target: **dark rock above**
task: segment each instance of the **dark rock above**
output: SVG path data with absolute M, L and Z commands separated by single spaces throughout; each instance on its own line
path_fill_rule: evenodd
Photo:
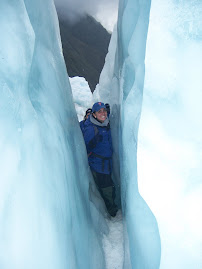
M 79 76 L 83 77 L 87 80 L 89 85 L 92 92 L 94 91 L 95 87 L 99 81 L 99 77 L 103 67 L 108 49 L 109 43 L 111 36 L 104 27 L 91 16 L 86 15 L 77 22 L 73 24 L 69 23 L 70 22 L 59 17 L 60 31 L 61 37 L 64 57 L 66 64 L 66 66 L 69 77 Z

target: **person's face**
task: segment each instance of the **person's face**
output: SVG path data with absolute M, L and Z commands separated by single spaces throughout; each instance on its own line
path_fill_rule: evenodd
M 94 117 L 97 118 L 100 122 L 104 122 L 107 117 L 107 112 L 105 108 L 101 108 L 100 110 L 94 113 Z

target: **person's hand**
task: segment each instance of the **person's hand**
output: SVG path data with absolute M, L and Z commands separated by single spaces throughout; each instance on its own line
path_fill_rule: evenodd
M 96 147 L 96 145 L 98 142 L 102 142 L 103 140 L 103 136 L 99 134 L 97 134 L 97 135 L 93 137 L 93 138 L 88 144 L 88 146 L 89 150 L 90 150 Z

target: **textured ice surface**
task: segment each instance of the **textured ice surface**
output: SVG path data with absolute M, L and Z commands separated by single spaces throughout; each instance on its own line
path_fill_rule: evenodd
M 88 82 L 82 77 L 71 77 L 73 78 L 69 78 L 72 90 L 74 105 L 75 103 L 75 107 L 78 118 L 79 121 L 83 120 L 85 113 L 88 108 L 92 108 L 93 102 L 93 96 L 88 84 Z
M 42 269 L 47 268 L 52 269 L 105 268 L 99 234 L 104 224 L 98 212 L 89 200 L 89 182 L 90 178 L 85 149 L 74 106 L 70 87 L 62 54 L 57 18 L 53 2 L 48 0 L 44 1 L 35 0 L 17 1 L 1 0 L 0 5 L 1 14 L 0 22 L 0 150 L 0 269 Z M 91 190 L 91 200 L 94 198 Z
M 117 35 L 114 31 L 112 38 L 109 51 L 104 68 L 101 75 L 99 86 L 95 94 L 106 99 L 110 97 L 110 103 L 112 110 L 111 117 L 111 121 L 113 140 L 113 144 L 115 152 L 114 160 L 115 168 L 115 172 L 118 176 L 120 170 L 121 192 L 122 206 L 124 222 L 125 240 L 124 268 L 136 268 L 140 269 L 147 268 L 159 268 L 160 258 L 160 241 L 157 223 L 155 218 L 148 206 L 140 195 L 138 190 L 137 177 L 137 138 L 138 128 L 141 110 L 144 76 L 144 62 L 147 32 L 149 19 L 150 1 L 120 1 L 119 6 L 119 18 L 117 26 Z M 116 54 L 113 53 L 116 49 Z
M 162 251 L 160 269 L 202 269 L 201 219 L 201 173 L 202 132 L 201 123 L 201 74 L 202 42 L 201 1 L 153 0 L 152 5 L 146 59 L 146 75 L 143 106 L 138 143 L 137 136 L 140 117 L 144 76 L 144 62 L 150 1 L 144 1 L 120 0 L 118 30 L 114 32 L 109 52 L 96 96 L 111 104 L 111 120 L 114 148 L 114 177 L 118 186 L 121 178 L 125 244 L 124 268 L 147 269 L 159 268 L 160 251 Z M 98 213 L 104 209 L 91 181 L 90 177 L 84 145 L 78 123 L 62 54 L 57 19 L 52 1 L 9 1 L 1 0 L 0 5 L 1 14 L 0 19 L 0 147 L 0 268 L 5 269 L 73 269 L 106 268 L 103 256 L 99 234 L 105 223 Z M 89 200 L 88 192 L 96 208 Z M 160 247 L 159 231 L 161 238 L 162 250 Z M 107 267 L 111 261 L 107 258 Z
M 202 78 L 201 74 L 202 66 L 202 1 L 163 1 L 153 0 L 152 4 L 148 37 L 146 59 L 146 70 L 143 109 L 140 124 L 138 160 L 138 168 L 140 192 L 150 206 L 156 217 L 158 222 L 162 246 L 161 269 L 177 269 L 202 268 L 202 234 L 201 230 L 202 222 L 201 214 L 202 210 L 202 169 L 201 165 L 202 159 L 202 129 L 201 124 Z
M 202 2 L 197 0 L 189 1 L 171 1 L 152 0 L 151 12 L 146 52 L 146 72 L 142 113 L 140 118 L 144 72 L 145 39 L 147 31 L 149 1 L 120 1 L 117 42 L 112 39 L 111 46 L 96 95 L 105 98 L 109 98 L 112 109 L 111 120 L 113 138 L 116 156 L 120 155 L 123 215 L 125 220 L 125 237 L 129 244 L 128 253 L 126 244 L 125 253 L 125 268 L 159 268 L 159 259 L 161 254 L 160 269 L 179 268 L 195 268 L 200 269 L 202 265 L 202 236 L 201 231 L 202 193 L 201 174 L 202 130 L 201 126 L 202 78 L 201 74 L 202 66 L 201 62 L 202 56 Z M 141 197 L 143 197 L 155 216 L 158 224 L 161 240 L 161 249 L 155 218 Z M 118 50 L 114 60 L 114 48 Z M 139 118 L 140 120 L 140 129 L 138 134 Z M 138 146 L 138 154 L 136 159 L 137 144 Z M 136 168 L 138 173 L 138 180 L 137 182 Z M 137 193 L 139 188 L 141 196 Z M 111 72 L 108 66 L 112 66 Z M 115 64 L 113 68 L 112 60 Z

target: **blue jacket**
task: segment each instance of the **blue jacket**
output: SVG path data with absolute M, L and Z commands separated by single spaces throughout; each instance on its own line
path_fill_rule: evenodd
M 112 170 L 112 146 L 111 131 L 109 126 L 109 122 L 108 118 L 106 119 L 104 123 L 101 123 L 96 120 L 91 114 L 90 116 L 85 122 L 84 138 L 87 150 L 89 164 L 90 168 L 96 172 L 98 172 L 104 174 L 110 174 Z
M 85 120 L 83 120 L 79 122 L 82 133 L 84 133 L 84 131 L 85 125 L 84 127 Z

